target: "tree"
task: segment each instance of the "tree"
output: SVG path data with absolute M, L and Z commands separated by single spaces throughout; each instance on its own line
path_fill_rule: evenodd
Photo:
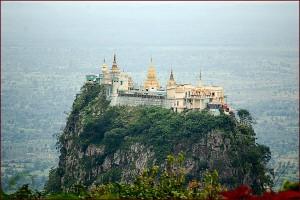
M 61 192 L 61 183 L 60 179 L 59 168 L 52 168 L 51 170 L 50 168 L 49 174 L 49 178 L 45 185 L 45 190 L 48 192 L 55 192 L 53 193 Z
M 244 109 L 239 109 L 241 110 L 238 110 L 237 114 L 239 118 L 239 122 L 242 124 L 249 126 L 253 124 L 254 122 L 254 120 L 248 110 Z
M 40 199 L 40 198 L 42 194 L 39 192 L 35 192 L 30 189 L 28 184 L 25 184 L 14 193 L 12 195 L 11 194 L 9 199 L 24 200 L 31 200 Z

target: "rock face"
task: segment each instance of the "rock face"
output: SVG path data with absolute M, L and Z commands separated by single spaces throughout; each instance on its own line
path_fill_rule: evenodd
M 197 112 L 175 113 L 166 109 L 155 107 L 128 107 L 124 106 L 110 107 L 104 96 L 103 87 L 96 85 L 85 85 L 75 100 L 64 131 L 59 138 L 60 157 L 58 167 L 50 172 L 49 180 L 45 188 L 50 191 L 59 190 L 67 190 L 75 184 L 91 185 L 117 181 L 129 183 L 146 168 L 155 164 L 164 167 L 166 155 L 183 152 L 186 158 L 185 165 L 188 179 L 200 179 L 205 171 L 216 169 L 219 173 L 221 182 L 229 187 L 233 187 L 244 182 L 251 186 L 263 183 L 262 178 L 266 178 L 266 164 L 268 160 L 269 152 L 267 148 L 256 144 L 252 127 L 242 125 L 233 117 L 224 115 L 213 116 L 206 112 Z

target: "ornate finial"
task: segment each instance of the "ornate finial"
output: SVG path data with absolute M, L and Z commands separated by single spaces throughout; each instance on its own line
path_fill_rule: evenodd
M 114 52 L 114 61 L 112 62 L 116 63 L 116 54 Z
M 106 63 L 106 61 L 104 57 L 103 63 Z
M 202 79 L 202 77 L 201 70 L 200 68 L 200 72 L 199 77 L 201 81 Z
M 172 67 L 171 65 L 171 67 L 170 80 L 174 80 L 173 72 Z
M 198 87 L 202 87 L 202 77 L 201 68 L 199 74 Z
M 150 59 L 151 65 L 153 62 L 152 55 Z

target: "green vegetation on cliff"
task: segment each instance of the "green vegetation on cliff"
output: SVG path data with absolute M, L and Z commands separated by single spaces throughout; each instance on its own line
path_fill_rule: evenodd
M 75 185 L 80 184 L 88 186 L 120 181 L 126 183 L 133 182 L 135 177 L 143 172 L 145 168 L 155 165 L 166 168 L 166 156 L 170 154 L 177 154 L 182 151 L 186 158 L 184 165 L 187 171 L 186 184 L 191 180 L 204 178 L 206 170 L 215 170 L 219 172 L 221 183 L 230 188 L 243 184 L 249 184 L 257 194 L 263 192 L 265 187 L 272 184 L 269 170 L 266 166 L 271 157 L 268 147 L 256 144 L 254 131 L 252 127 L 253 120 L 247 110 L 239 110 L 237 118 L 225 115 L 213 116 L 207 111 L 198 112 L 192 111 L 178 113 L 158 107 L 138 106 L 140 107 L 120 106 L 111 107 L 106 99 L 103 86 L 91 84 L 85 84 L 82 88 L 80 93 L 75 100 L 64 131 L 58 138 L 58 147 L 61 153 L 58 167 L 50 171 L 49 180 L 44 188 L 50 192 L 68 191 Z
M 117 182 L 92 186 L 88 188 L 79 184 L 73 185 L 68 192 L 51 193 L 35 191 L 31 190 L 28 185 L 24 185 L 15 192 L 15 193 L 8 195 L 0 191 L 1 199 L 13 200 L 20 199 L 34 200 L 71 199 L 84 199 L 88 200 L 93 199 L 188 199 L 211 200 L 219 200 L 224 199 L 237 200 L 244 199 L 259 200 L 263 199 L 276 200 L 280 199 L 285 200 L 296 199 L 300 199 L 299 183 L 285 182 L 280 192 L 276 193 L 272 191 L 267 191 L 260 195 L 254 195 L 250 187 L 242 185 L 232 190 L 228 191 L 225 187 L 220 184 L 218 174 L 216 170 L 210 172 L 206 171 L 203 178 L 200 182 L 194 179 L 190 181 L 186 185 L 186 169 L 184 166 L 185 159 L 183 154 L 179 152 L 178 156 L 168 155 L 166 159 L 166 165 L 163 169 L 155 165 L 148 169 L 145 169 L 140 175 L 136 176 L 134 182 L 130 184 L 128 184 Z

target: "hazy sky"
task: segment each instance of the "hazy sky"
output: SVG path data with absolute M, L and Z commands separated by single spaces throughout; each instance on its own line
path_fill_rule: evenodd
M 281 46 L 298 48 L 299 21 L 298 2 L 171 2 L 2 2 L 2 41 L 4 45 L 27 45 L 50 46 L 80 46 L 133 45 L 137 46 L 142 45 L 232 45 L 242 46 L 249 45 L 265 47 Z

